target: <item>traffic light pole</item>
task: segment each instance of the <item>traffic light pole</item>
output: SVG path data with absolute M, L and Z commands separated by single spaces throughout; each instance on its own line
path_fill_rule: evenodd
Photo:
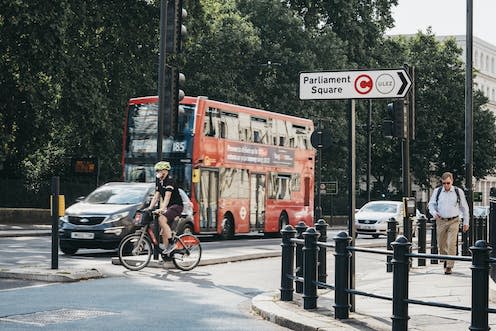
M 466 33 L 466 59 L 465 92 L 465 172 L 465 185 L 468 193 L 466 197 L 469 207 L 470 227 L 473 228 L 473 157 L 473 75 L 473 60 L 472 56 L 473 46 L 473 0 L 467 0 Z
M 165 75 L 166 55 L 166 40 L 167 18 L 167 4 L 168 0 L 161 0 L 160 13 L 160 38 L 159 47 L 160 55 L 159 53 L 158 92 L 158 107 L 158 120 L 157 143 L 157 162 L 162 160 L 162 156 L 163 148 L 162 146 L 163 142 L 164 131 L 165 103 L 166 85 L 165 81 L 166 79 Z

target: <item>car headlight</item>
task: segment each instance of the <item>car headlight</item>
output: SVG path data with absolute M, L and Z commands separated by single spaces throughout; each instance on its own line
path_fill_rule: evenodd
M 129 215 L 129 211 L 124 212 L 115 214 L 114 214 L 109 217 L 103 222 L 101 223 L 108 223 L 112 222 L 117 221 L 128 216 Z
M 59 223 L 63 222 L 65 223 L 69 222 L 69 217 L 66 215 L 63 216 L 59 218 Z

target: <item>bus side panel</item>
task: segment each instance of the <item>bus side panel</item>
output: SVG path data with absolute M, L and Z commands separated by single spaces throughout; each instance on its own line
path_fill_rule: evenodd
M 279 232 L 280 230 L 279 217 L 280 219 L 281 214 L 286 213 L 288 217 L 289 223 L 290 225 L 295 226 L 302 220 L 307 226 L 313 225 L 313 215 L 311 206 L 301 206 L 301 204 L 288 201 L 267 200 L 267 204 L 266 215 L 265 231 L 270 233 Z
M 220 199 L 219 202 L 218 218 L 221 222 L 218 222 L 217 233 L 222 233 L 223 219 L 228 215 L 232 215 L 235 227 L 235 234 L 242 233 L 247 233 L 250 231 L 249 222 L 249 199 Z

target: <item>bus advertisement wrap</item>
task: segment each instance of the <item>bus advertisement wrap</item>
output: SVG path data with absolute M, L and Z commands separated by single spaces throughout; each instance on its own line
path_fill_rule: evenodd
M 225 154 L 226 161 L 240 163 L 258 164 L 262 165 L 279 166 L 291 167 L 294 166 L 294 150 L 271 146 L 259 146 L 248 144 L 233 142 L 227 143 Z

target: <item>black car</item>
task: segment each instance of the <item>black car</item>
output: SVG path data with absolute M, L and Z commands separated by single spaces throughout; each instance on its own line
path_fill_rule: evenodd
M 128 234 L 134 232 L 136 228 L 133 223 L 133 219 L 137 210 L 146 207 L 150 202 L 154 192 L 154 183 L 141 183 L 111 182 L 103 185 L 78 202 L 66 209 L 65 214 L 60 220 L 59 237 L 60 250 L 66 254 L 74 254 L 81 248 L 92 248 L 113 249 L 117 248 L 122 238 Z

